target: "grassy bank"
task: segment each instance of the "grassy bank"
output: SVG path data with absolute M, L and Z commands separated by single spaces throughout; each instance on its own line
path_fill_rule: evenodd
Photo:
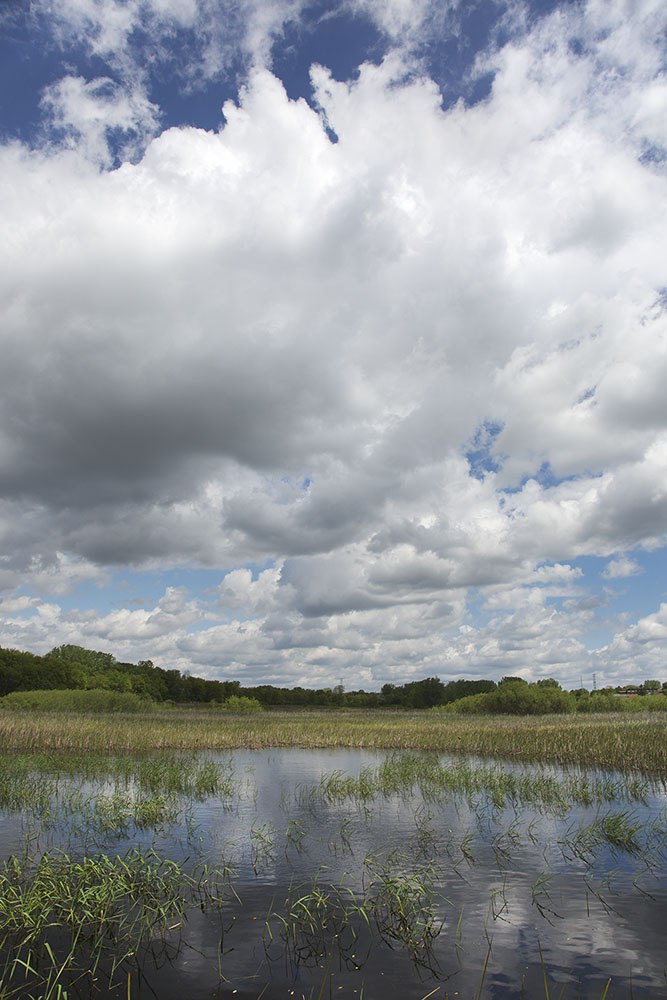
M 516 759 L 584 764 L 626 770 L 634 770 L 667 777 L 667 719 L 662 715 L 605 714 L 600 716 L 500 717 L 462 717 L 422 712 L 371 713 L 314 711 L 265 713 L 252 716 L 217 716 L 193 710 L 96 716 L 72 713 L 0 712 L 0 741 L 5 750 L 120 751 L 137 751 L 161 749 L 218 749 L 288 747 L 314 748 L 339 747 L 456 751 Z

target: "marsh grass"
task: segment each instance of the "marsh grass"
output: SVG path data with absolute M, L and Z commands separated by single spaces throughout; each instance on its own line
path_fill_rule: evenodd
M 495 858 L 496 869 L 489 881 L 489 920 L 513 922 L 515 905 L 556 924 L 566 884 L 558 863 L 573 861 L 587 888 L 586 901 L 612 911 L 615 877 L 595 862 L 626 854 L 618 869 L 656 871 L 665 859 L 667 814 L 642 824 L 634 807 L 648 804 L 661 776 L 634 766 L 621 775 L 564 768 L 505 768 L 491 761 L 443 760 L 439 755 L 400 748 L 354 777 L 337 770 L 323 774 L 314 786 L 293 786 L 281 797 L 280 808 L 288 815 L 278 829 L 259 811 L 237 842 L 238 855 L 258 878 L 275 864 L 282 844 L 294 871 L 307 871 L 308 853 L 315 854 L 317 837 L 357 875 L 329 878 L 323 867 L 315 878 L 295 877 L 286 897 L 268 911 L 262 940 L 270 961 L 284 960 L 295 977 L 301 965 L 323 970 L 320 986 L 310 996 L 340 995 L 332 987 L 334 969 L 360 970 L 375 947 L 392 949 L 408 956 L 419 976 L 439 978 L 440 935 L 448 933 L 456 953 L 463 950 L 463 912 L 448 900 L 462 897 L 451 886 L 479 879 L 469 869 Z M 125 1000 L 128 971 L 147 961 L 170 961 L 187 944 L 186 921 L 192 907 L 229 913 L 241 905 L 233 884 L 238 874 L 225 864 L 187 868 L 137 850 L 119 858 L 107 854 L 79 860 L 50 852 L 39 861 L 11 859 L 0 872 L 0 956 L 0 998 L 33 996 L 61 1000 L 96 977 Z M 57 823 L 112 843 L 114 837 L 181 822 L 190 805 L 213 796 L 230 803 L 241 787 L 230 762 L 221 764 L 200 750 L 169 749 L 158 753 L 49 751 L 37 748 L 0 757 L 0 808 L 32 814 L 46 827 Z M 390 798 L 398 809 L 414 811 L 402 850 L 363 856 L 368 821 L 381 814 Z M 544 868 L 530 884 L 517 877 L 527 844 L 534 854 L 542 815 L 552 813 L 561 832 L 571 809 L 584 809 L 588 821 L 566 831 L 544 851 Z M 461 822 L 446 824 L 451 802 Z M 120 729 L 133 721 L 116 718 Z
M 71 754 L 8 754 L 0 759 L 0 807 L 37 820 L 43 829 L 68 828 L 71 836 L 108 839 L 126 837 L 135 831 L 156 830 L 186 822 L 193 803 L 215 795 L 228 802 L 235 793 L 236 788 L 231 766 L 225 767 L 195 753 L 179 754 L 172 752 L 157 756 L 110 756 Z
M 96 856 L 76 860 L 65 854 L 45 854 L 37 861 L 12 857 L 0 867 L 0 954 L 6 956 L 0 970 L 0 996 L 27 996 L 26 990 L 41 988 L 42 995 L 53 995 L 80 981 L 91 982 L 96 979 L 106 983 L 108 989 L 119 988 L 144 952 L 158 948 L 178 950 L 180 929 L 190 906 L 197 905 L 202 909 L 221 908 L 231 878 L 227 869 L 213 869 L 203 866 L 188 874 L 181 866 L 150 851 L 132 850 L 121 856 Z
M 56 752 L 38 752 L 20 752 L 0 758 L 0 783 L 8 779 L 15 782 L 19 777 L 38 774 L 56 780 L 73 777 L 89 781 L 111 780 L 118 784 L 134 785 L 146 790 L 199 796 L 232 794 L 235 788 L 231 764 L 224 766 L 196 752 L 169 752 L 135 755 L 106 753 Z
M 566 812 L 575 805 L 587 806 L 617 801 L 646 802 L 651 787 L 649 782 L 632 776 L 613 779 L 604 775 L 565 772 L 558 776 L 533 769 L 523 771 L 460 761 L 445 765 L 435 756 L 409 753 L 391 755 L 377 767 L 365 767 L 356 778 L 338 770 L 323 775 L 315 795 L 325 802 L 342 802 L 350 800 L 365 806 L 379 797 L 403 796 L 410 799 L 417 791 L 425 802 L 440 803 L 453 796 L 461 796 L 477 807 L 482 800 L 498 812 L 509 805 L 515 807 L 530 805 L 558 813 Z
M 330 963 L 334 958 L 339 968 L 360 970 L 366 962 L 377 939 L 394 949 L 398 947 L 406 953 L 416 969 L 435 974 L 437 967 L 433 946 L 444 925 L 436 913 L 437 886 L 441 873 L 436 865 L 416 865 L 395 850 L 387 856 L 380 854 L 369 856 L 364 860 L 361 891 L 355 891 L 347 882 L 347 875 L 337 882 L 326 882 L 326 869 L 321 869 L 312 880 L 291 885 L 282 908 L 271 908 L 265 922 L 265 949 L 269 960 L 286 955 L 293 968 L 320 965 L 324 958 Z
M 271 823 L 253 824 L 250 830 L 251 862 L 254 873 L 258 875 L 275 858 L 276 844 L 276 831 Z
M 105 753 L 123 751 L 292 747 L 360 747 L 396 750 L 416 749 L 468 753 L 521 760 L 576 764 L 616 770 L 643 772 L 667 778 L 667 716 L 612 713 L 598 716 L 518 717 L 464 717 L 422 712 L 266 712 L 250 716 L 225 716 L 193 710 L 110 716 L 69 713 L 56 714 L 0 710 L 0 740 L 6 749 L 25 751 L 46 750 Z
M 368 938 L 364 943 L 361 936 L 362 928 L 369 928 L 369 917 L 363 905 L 344 879 L 337 883 L 322 881 L 320 870 L 313 879 L 303 883 L 295 882 L 290 886 L 282 908 L 271 908 L 265 921 L 264 940 L 265 951 L 270 961 L 285 959 L 295 969 L 302 965 L 306 967 L 319 966 L 323 958 L 331 960 L 334 951 L 338 967 L 359 969 L 368 958 L 370 947 Z
M 367 910 L 372 914 L 376 928 L 382 940 L 391 946 L 395 943 L 400 944 L 407 952 L 416 967 L 426 969 L 432 973 L 437 973 L 437 964 L 433 950 L 435 941 L 444 927 L 444 920 L 437 917 L 436 900 L 442 902 L 435 888 L 442 882 L 442 869 L 434 862 L 416 865 L 411 859 L 403 857 L 399 851 L 393 851 L 387 857 L 377 856 L 366 857 L 364 864 L 364 899 Z

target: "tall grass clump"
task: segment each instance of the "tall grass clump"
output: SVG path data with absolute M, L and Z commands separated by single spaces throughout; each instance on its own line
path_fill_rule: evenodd
M 412 796 L 417 790 L 426 801 L 439 802 L 455 796 L 464 797 L 470 801 L 485 800 L 498 810 L 507 806 L 531 805 L 559 812 L 566 811 L 575 804 L 586 806 L 617 801 L 645 802 L 650 789 L 650 782 L 635 777 L 615 780 L 607 776 L 568 772 L 556 775 L 533 770 L 507 770 L 498 765 L 470 764 L 464 761 L 443 764 L 434 756 L 411 753 L 398 753 L 391 755 L 378 766 L 364 768 L 357 777 L 347 775 L 339 770 L 323 775 L 316 793 L 323 801 L 338 801 L 353 800 L 365 804 L 379 797 Z
M 166 946 L 193 904 L 204 910 L 220 906 L 228 883 L 228 871 L 203 869 L 191 875 L 175 862 L 159 857 L 154 851 L 131 850 L 123 856 L 110 857 L 106 855 L 75 860 L 64 854 L 44 854 L 37 862 L 11 857 L 0 866 L 0 955 L 6 956 L 0 968 L 0 996 L 28 996 L 25 990 L 47 986 L 53 995 L 66 996 L 63 990 L 80 980 L 88 983 L 97 996 L 105 980 L 109 989 L 125 980 L 127 966 L 134 967 L 157 943 Z

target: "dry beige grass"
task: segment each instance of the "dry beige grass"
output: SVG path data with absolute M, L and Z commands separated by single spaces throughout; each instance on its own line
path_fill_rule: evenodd
M 465 717 L 426 712 L 382 712 L 338 711 L 268 712 L 253 716 L 237 716 L 185 709 L 137 715 L 89 715 L 53 713 L 0 712 L 0 740 L 5 750 L 128 751 L 199 748 L 215 749 L 287 747 L 361 747 L 383 749 L 412 749 L 463 752 L 516 759 L 575 763 L 650 773 L 667 778 L 667 718 L 662 716 L 634 715 L 511 717 Z

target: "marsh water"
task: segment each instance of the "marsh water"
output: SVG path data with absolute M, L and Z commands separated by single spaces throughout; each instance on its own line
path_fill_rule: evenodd
M 137 821 L 131 812 L 102 821 L 85 810 L 96 800 L 110 801 L 120 793 L 118 777 L 73 772 L 58 777 L 56 799 L 76 789 L 67 809 L 12 808 L 8 798 L 0 818 L 0 841 L 4 858 L 52 856 L 121 858 L 138 851 L 169 859 L 211 888 L 211 897 L 197 896 L 179 919 L 168 921 L 115 969 L 101 961 L 95 975 L 65 983 L 71 996 L 190 998 L 362 997 L 371 1000 L 436 997 L 598 997 L 667 997 L 667 799 L 660 783 L 578 770 L 423 754 L 286 749 L 199 756 L 226 779 L 211 795 L 202 787 L 151 821 Z M 141 797 L 140 782 L 126 769 L 121 788 L 129 804 Z M 51 949 L 60 946 L 57 929 L 50 935 Z

